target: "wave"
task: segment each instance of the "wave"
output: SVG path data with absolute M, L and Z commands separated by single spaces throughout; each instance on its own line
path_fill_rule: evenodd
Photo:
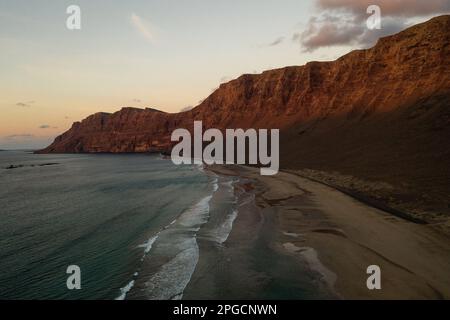
M 227 240 L 232 230 L 233 224 L 236 218 L 237 218 L 238 212 L 237 210 L 232 210 L 231 214 L 228 215 L 222 225 L 217 229 L 216 230 L 216 234 L 217 242 L 221 244 L 225 243 Z
M 165 230 L 175 223 L 176 223 L 177 219 L 174 219 L 170 224 L 166 226 L 160 231 L 150 238 L 144 243 L 140 245 L 136 246 L 139 248 L 144 248 L 144 254 L 141 259 L 141 262 L 145 259 L 146 255 L 150 252 L 154 244 L 163 230 Z M 115 299 L 118 300 L 124 300 L 126 297 L 127 293 L 131 290 L 134 285 L 135 281 L 133 280 L 132 280 L 124 287 L 120 289 L 121 293 L 119 297 Z M 140 274 L 137 271 L 133 274 L 134 279 L 135 278 Z
M 144 253 L 147 254 L 149 253 L 154 243 L 157 239 L 159 235 L 160 232 L 157 232 L 159 233 L 149 239 L 148 240 L 147 242 L 143 244 L 138 246 L 140 248 L 145 248 Z
M 120 288 L 121 293 L 120 296 L 115 299 L 116 300 L 125 300 L 127 293 L 131 290 L 135 283 L 135 280 L 131 280 L 126 286 L 122 288 Z
M 177 251 L 170 261 L 161 266 L 158 271 L 151 276 L 145 283 L 146 291 L 146 297 L 150 299 L 162 300 L 173 299 L 181 299 L 183 292 L 190 280 L 195 270 L 199 257 L 199 248 L 197 242 L 196 235 L 202 225 L 208 221 L 209 215 L 209 205 L 212 195 L 203 198 L 193 206 L 182 213 L 174 224 L 167 229 L 163 231 L 160 237 L 161 242 L 166 241 L 171 249 L 176 249 Z
M 191 208 L 182 213 L 175 224 L 176 225 L 180 225 L 191 228 L 196 231 L 200 230 L 200 226 L 206 222 L 208 217 L 209 211 L 209 203 L 212 198 L 212 195 L 203 198 L 196 204 Z
M 141 262 L 145 259 L 152 258 L 158 259 L 163 258 L 166 262 L 156 272 L 145 278 L 136 280 L 143 283 L 138 287 L 145 287 L 145 298 L 158 300 L 177 299 L 181 299 L 184 291 L 191 279 L 199 259 L 199 248 L 197 242 L 196 236 L 202 225 L 208 221 L 210 210 L 210 202 L 214 194 L 219 188 L 218 176 L 210 180 L 211 190 L 212 192 L 184 211 L 174 220 L 138 247 L 144 249 L 144 253 Z M 134 280 L 121 289 L 120 299 L 125 299 L 128 293 L 134 285 Z M 197 167 L 201 170 L 200 166 Z
M 235 193 L 234 183 L 237 182 L 233 179 L 229 180 L 220 182 L 221 187 L 226 189 L 226 192 L 234 199 L 230 200 L 226 200 L 231 207 L 228 214 L 227 214 L 220 218 L 222 219 L 221 223 L 208 232 L 209 239 L 217 243 L 222 244 L 226 242 L 232 230 L 234 222 L 238 215 L 238 211 L 236 207 L 239 197 Z
M 180 252 L 173 258 L 162 266 L 159 271 L 152 275 L 145 283 L 148 298 L 158 300 L 177 300 L 182 298 L 184 290 L 188 284 L 195 270 L 199 257 L 199 249 L 195 237 L 186 240 L 185 244 L 187 248 Z

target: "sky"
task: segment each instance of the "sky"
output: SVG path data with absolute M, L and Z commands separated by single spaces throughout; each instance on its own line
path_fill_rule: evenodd
M 226 1 L 218 0 L 69 0 L 0 0 L 0 149 L 29 148 L 44 148 L 58 135 L 70 128 L 71 124 L 97 112 L 115 112 L 126 106 L 155 108 L 168 112 L 176 112 L 197 105 L 222 83 L 246 73 L 259 73 L 265 70 L 292 65 L 302 65 L 309 61 L 333 60 L 354 49 L 370 47 L 382 36 L 400 31 L 410 25 L 450 11 L 450 0 L 230 0 Z M 365 22 L 370 15 L 365 11 L 370 4 L 380 5 L 382 16 L 381 30 L 369 30 Z M 66 11 L 70 5 L 77 5 L 81 10 L 81 30 L 67 29 L 66 22 L 70 15 Z

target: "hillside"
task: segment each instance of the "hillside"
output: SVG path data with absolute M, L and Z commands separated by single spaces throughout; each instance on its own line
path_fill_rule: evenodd
M 370 197 L 421 217 L 432 224 L 450 216 L 450 31 L 450 16 L 446 15 L 412 27 L 395 35 L 383 38 L 371 49 L 354 51 L 332 62 L 311 62 L 305 65 L 266 71 L 261 74 L 243 76 L 222 85 L 198 106 L 190 111 L 176 114 L 170 114 L 151 109 L 124 108 L 113 114 L 97 113 L 75 124 L 40 153 L 125 152 L 157 152 L 170 150 L 170 133 L 177 128 L 190 128 L 194 120 L 203 120 L 205 127 L 226 128 L 281 128 L 281 164 L 284 169 L 297 170 L 302 169 L 301 173 L 354 192 L 364 193 Z M 428 217 L 429 211 L 434 213 L 433 220 Z

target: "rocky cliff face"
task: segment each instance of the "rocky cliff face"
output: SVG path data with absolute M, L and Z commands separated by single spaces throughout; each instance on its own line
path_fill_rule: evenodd
M 171 149 L 170 134 L 176 128 L 191 128 L 194 120 L 203 120 L 205 127 L 226 128 L 281 128 L 280 162 L 283 169 L 310 169 L 302 172 L 388 205 L 409 212 L 423 220 L 434 224 L 439 223 L 450 231 L 450 153 L 450 16 L 441 16 L 392 36 L 381 39 L 372 49 L 354 51 L 332 62 L 311 62 L 303 66 L 270 70 L 257 75 L 245 75 L 222 85 L 201 104 L 191 111 L 175 114 L 170 114 L 151 109 L 124 108 L 115 114 L 98 113 L 74 124 L 70 130 L 55 139 L 42 153 L 118 152 L 140 152 L 167 151 Z
M 245 75 L 222 85 L 201 104 L 189 112 L 170 114 L 152 109 L 125 108 L 113 114 L 99 113 L 92 115 L 80 122 L 74 123 L 71 129 L 57 138 L 43 153 L 122 152 L 146 152 L 170 150 L 170 133 L 177 128 L 191 128 L 194 120 L 203 120 L 206 127 L 229 128 L 282 128 L 282 133 L 293 127 L 305 133 L 323 120 L 334 118 L 344 118 L 350 122 L 359 121 L 383 114 L 387 114 L 400 108 L 428 98 L 445 94 L 450 90 L 450 16 L 442 16 L 408 29 L 396 35 L 381 39 L 373 49 L 354 51 L 333 62 L 311 62 L 303 66 L 270 70 L 257 75 Z M 435 118 L 437 122 L 446 120 Z
M 175 114 L 170 114 L 152 109 L 125 108 L 113 114 L 98 113 L 73 124 L 72 128 L 57 138 L 41 153 L 120 152 L 140 152 L 167 151 L 171 149 L 170 134 L 176 128 L 191 128 L 194 120 L 202 120 L 205 127 L 226 128 L 281 128 L 280 160 L 282 168 L 296 170 L 308 168 L 302 173 L 407 212 L 429 223 L 438 224 L 450 233 L 450 87 L 450 16 L 441 16 L 392 36 L 381 39 L 373 49 L 354 51 L 332 62 L 311 62 L 303 66 L 270 70 L 257 75 L 245 75 L 222 85 L 201 104 L 191 111 Z
M 222 85 L 201 104 L 191 111 L 175 114 L 170 114 L 152 109 L 125 108 L 113 114 L 98 113 L 73 124 L 72 128 L 57 138 L 41 153 L 122 152 L 148 152 L 169 151 L 172 145 L 170 141 L 171 132 L 177 128 L 192 128 L 193 120 L 202 120 L 205 127 L 226 128 L 281 128 L 280 160 L 282 168 L 295 170 L 307 168 L 314 171 L 314 177 L 321 177 L 341 187 L 362 193 L 391 206 L 411 212 L 432 224 L 440 220 L 428 217 L 450 216 L 450 16 L 441 16 L 392 36 L 381 39 L 372 49 L 354 51 L 332 62 L 311 62 L 303 66 L 270 70 L 257 75 L 245 75 Z

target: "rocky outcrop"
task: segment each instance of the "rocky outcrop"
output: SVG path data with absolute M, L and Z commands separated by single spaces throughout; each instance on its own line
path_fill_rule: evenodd
M 191 128 L 194 120 L 202 120 L 205 127 L 226 128 L 281 128 L 280 157 L 282 168 L 294 170 L 307 168 L 325 180 L 347 190 L 362 193 L 391 206 L 413 213 L 422 220 L 437 224 L 439 217 L 450 217 L 450 15 L 435 18 L 425 23 L 414 26 L 398 34 L 380 39 L 374 48 L 354 51 L 332 62 L 311 62 L 303 66 L 296 66 L 267 71 L 256 75 L 245 75 L 222 85 L 198 106 L 192 110 L 176 114 L 171 114 L 151 109 L 124 108 L 114 114 L 98 113 L 76 123 L 41 153 L 124 152 L 154 152 L 169 151 L 171 147 L 170 134 L 176 128 Z
M 229 128 L 296 128 L 301 132 L 312 129 L 314 125 L 326 119 L 343 117 L 350 122 L 388 113 L 421 100 L 445 94 L 450 90 L 450 46 L 450 16 L 441 16 L 392 36 L 381 39 L 373 49 L 354 51 L 333 62 L 310 62 L 304 66 L 290 67 L 268 71 L 255 75 L 245 75 L 222 85 L 196 108 L 183 113 L 171 114 L 151 109 L 124 108 L 114 114 L 100 113 L 92 115 L 80 122 L 76 122 L 67 132 L 56 138 L 50 146 L 40 152 L 49 153 L 112 152 L 146 152 L 170 150 L 170 133 L 177 127 L 191 128 L 193 120 L 203 120 L 206 127 Z M 446 120 L 435 118 L 437 122 Z

